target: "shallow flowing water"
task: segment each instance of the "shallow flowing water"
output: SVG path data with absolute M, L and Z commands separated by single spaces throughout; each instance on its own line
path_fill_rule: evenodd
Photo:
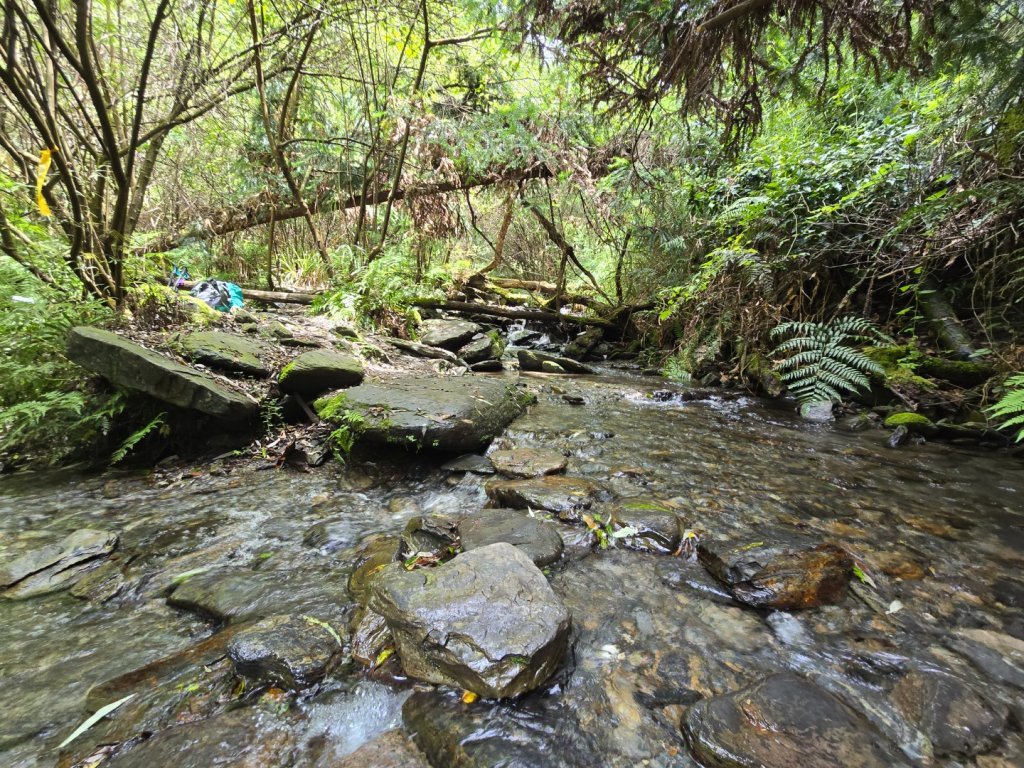
M 514 703 L 461 705 L 457 696 L 365 681 L 355 666 L 343 666 L 310 696 L 254 704 L 287 733 L 273 765 L 326 765 L 402 721 L 402 712 L 420 712 L 418 724 L 456 733 L 477 765 L 696 766 L 679 731 L 679 718 L 692 702 L 735 690 L 779 670 L 796 670 L 854 707 L 896 745 L 911 765 L 1024 765 L 1018 722 L 1024 713 L 1024 660 L 1013 654 L 1024 633 L 1024 463 L 1006 456 L 935 444 L 888 449 L 883 431 L 852 433 L 810 424 L 752 398 L 717 396 L 694 400 L 663 393 L 664 381 L 617 376 L 575 378 L 523 377 L 540 401 L 496 440 L 496 447 L 551 447 L 570 456 L 567 474 L 598 482 L 606 491 L 595 512 L 630 499 L 668 504 L 700 538 L 753 543 L 778 537 L 837 542 L 855 557 L 864 576 L 842 604 L 788 614 L 741 607 L 696 561 L 613 548 L 599 550 L 583 528 L 563 526 L 567 558 L 551 570 L 551 583 L 573 614 L 573 658 L 545 689 Z M 89 715 L 85 699 L 91 687 L 195 645 L 215 630 L 210 622 L 167 606 L 164 597 L 176 579 L 220 565 L 271 573 L 288 585 L 292 605 L 327 584 L 345 584 L 358 543 L 373 533 L 396 532 L 415 514 L 460 512 L 485 505 L 484 477 L 449 475 L 427 456 L 390 464 L 384 460 L 329 465 L 304 474 L 290 469 L 257 471 L 241 464 L 96 476 L 34 475 L 0 479 L 0 563 L 82 528 L 116 532 L 124 588 L 106 603 L 75 598 L 66 591 L 18 602 L 0 600 L 0 764 L 13 767 L 58 765 L 58 744 Z M 951 670 L 1012 712 L 999 742 L 981 759 L 936 757 L 928 740 L 893 704 L 890 692 L 900 673 L 922 666 Z M 306 531 L 324 519 L 331 521 L 328 537 L 310 541 Z M 586 404 L 571 405 L 562 394 L 582 396 Z

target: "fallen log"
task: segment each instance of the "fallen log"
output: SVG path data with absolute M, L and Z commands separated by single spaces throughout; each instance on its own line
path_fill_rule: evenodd
M 242 292 L 245 299 L 270 303 L 288 303 L 310 305 L 318 295 L 308 293 L 277 291 L 270 291 L 247 288 L 242 288 Z M 182 281 L 176 286 L 183 290 L 190 290 L 201 281 Z
M 412 303 L 417 306 L 425 308 L 440 309 L 452 312 L 473 314 L 507 318 L 532 320 L 551 323 L 568 322 L 586 326 L 610 327 L 611 323 L 603 319 L 597 318 L 592 318 L 541 310 L 500 306 L 457 301 L 419 300 Z

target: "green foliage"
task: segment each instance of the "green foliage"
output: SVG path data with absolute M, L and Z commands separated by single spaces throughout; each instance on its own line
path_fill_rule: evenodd
M 318 415 L 323 419 L 331 423 L 337 427 L 329 434 L 329 440 L 333 453 L 338 460 L 344 463 L 367 426 L 365 417 L 360 412 L 350 408 L 345 393 L 340 393 L 328 398 L 323 398 L 314 403 L 314 407 Z
M 110 461 L 111 466 L 120 463 L 142 440 L 155 431 L 166 437 L 169 433 L 169 428 L 166 422 L 166 412 L 161 412 L 146 424 L 129 435 L 112 454 Z
M 988 409 L 990 414 L 1001 422 L 1000 428 L 1006 429 L 1013 428 L 1020 428 L 1016 438 L 1018 442 L 1024 440 L 1024 373 L 1019 373 L 1009 378 L 1005 383 L 1007 390 L 998 402 Z
M 871 341 L 880 335 L 869 322 L 861 318 L 848 317 L 835 319 L 826 323 L 789 322 L 778 325 L 770 332 L 773 338 L 789 336 L 776 346 L 774 353 L 787 355 L 777 366 L 784 382 L 800 403 L 827 402 L 841 402 L 843 392 L 854 392 L 866 390 L 871 386 L 867 374 L 883 374 L 883 368 L 860 351 L 849 347 L 850 343 Z

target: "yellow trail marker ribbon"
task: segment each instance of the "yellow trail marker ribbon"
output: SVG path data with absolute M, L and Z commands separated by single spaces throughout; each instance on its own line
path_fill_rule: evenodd
M 51 211 L 43 195 L 43 189 L 49 169 L 51 163 L 52 155 L 56 150 L 42 149 L 37 170 L 36 189 L 36 201 L 41 215 L 46 216 L 51 216 Z

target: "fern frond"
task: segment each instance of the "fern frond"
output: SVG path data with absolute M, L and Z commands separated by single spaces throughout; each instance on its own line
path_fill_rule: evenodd
M 848 317 L 835 319 L 827 323 L 793 322 L 782 323 L 770 332 L 772 338 L 788 337 L 779 342 L 772 353 L 786 357 L 776 364 L 776 369 L 791 392 L 801 404 L 822 401 L 840 402 L 843 393 L 868 390 L 871 384 L 867 374 L 882 374 L 882 367 L 849 344 L 868 341 L 881 336 L 871 323 L 863 318 Z

